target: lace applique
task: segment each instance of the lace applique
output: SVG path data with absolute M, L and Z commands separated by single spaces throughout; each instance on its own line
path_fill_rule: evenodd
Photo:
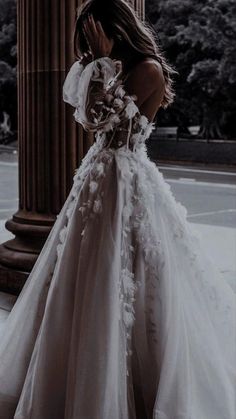
M 137 284 L 135 284 L 134 279 L 134 273 L 129 270 L 127 269 L 129 268 L 123 268 L 121 271 L 119 287 L 119 291 L 120 298 L 123 308 L 123 320 L 127 330 L 133 325 L 135 318 L 135 314 L 133 304 L 135 300 L 135 294 L 137 290 Z
M 112 154 L 106 151 L 105 152 L 101 150 L 101 152 L 97 154 L 96 159 L 93 163 L 89 173 L 89 186 L 88 184 L 89 193 L 81 202 L 78 211 L 80 211 L 82 216 L 83 228 L 81 235 L 83 236 L 85 232 L 88 221 L 96 217 L 102 213 L 103 205 L 103 195 L 104 195 L 102 179 L 106 178 L 106 173 L 113 161 L 113 157 Z
M 124 209 L 122 216 L 122 226 L 121 249 L 121 271 L 118 286 L 120 302 L 120 312 L 121 316 L 120 319 L 123 323 L 124 328 L 125 332 L 126 344 L 127 368 L 127 376 L 131 375 L 130 374 L 130 367 L 129 356 L 132 355 L 131 345 L 132 327 L 135 320 L 135 312 L 134 308 L 135 296 L 139 285 L 137 281 L 135 281 L 134 273 L 132 272 L 133 268 L 133 256 L 134 248 L 132 245 L 132 239 L 131 234 L 130 221 L 132 214 L 132 206 L 130 198 L 127 197 L 127 203 Z
M 121 149 L 118 152 L 120 157 L 122 154 L 122 161 L 120 169 L 120 176 L 125 182 L 125 204 L 122 215 L 122 230 L 121 253 L 121 259 L 122 267 L 118 286 L 119 288 L 121 319 L 124 325 L 127 342 L 126 341 L 127 348 L 126 352 L 127 358 L 127 375 L 130 375 L 130 363 L 129 356 L 132 355 L 131 343 L 132 329 L 135 319 L 135 313 L 134 304 L 140 284 L 135 277 L 134 264 L 135 253 L 137 248 L 141 249 L 143 253 L 145 264 L 145 279 L 147 283 L 147 298 L 153 298 L 153 289 L 158 288 L 159 277 L 162 272 L 165 263 L 161 243 L 156 237 L 151 224 L 152 216 L 149 212 L 150 200 L 154 202 L 154 197 L 147 186 L 146 179 L 142 180 L 138 178 L 138 157 L 136 161 L 133 153 L 128 153 Z M 152 315 L 151 308 L 147 316 L 148 330 L 153 339 L 157 342 L 157 326 Z
M 79 168 L 77 168 L 75 174 L 73 178 L 73 184 L 71 192 L 71 198 L 66 211 L 66 217 L 65 224 L 59 233 L 59 242 L 57 246 L 57 258 L 55 264 L 59 258 L 60 259 L 62 255 L 68 232 L 69 225 L 74 209 L 79 198 L 79 192 L 85 180 L 89 173 L 91 167 L 93 167 L 94 162 L 97 156 L 101 150 L 101 144 L 94 143 L 90 148 L 86 155 L 83 159 Z M 95 192 L 95 181 L 91 186 L 93 192 Z

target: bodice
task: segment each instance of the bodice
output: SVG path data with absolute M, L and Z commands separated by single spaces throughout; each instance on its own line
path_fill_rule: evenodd
M 126 121 L 118 126 L 114 127 L 114 129 L 107 132 L 100 131 L 96 132 L 95 137 L 97 143 L 102 143 L 103 148 L 109 148 L 113 149 L 126 148 L 130 150 L 135 151 L 142 148 L 145 148 L 145 143 L 155 126 L 153 122 L 149 121 L 145 115 L 137 114 L 133 118 L 128 121 Z

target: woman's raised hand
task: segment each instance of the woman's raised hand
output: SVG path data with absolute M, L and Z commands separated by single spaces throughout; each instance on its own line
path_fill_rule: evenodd
M 93 16 L 90 14 L 83 24 L 83 28 L 84 34 L 90 50 L 88 53 L 92 54 L 93 58 L 95 59 L 106 56 L 110 56 L 114 43 L 113 39 L 109 39 L 106 35 L 100 21 L 95 22 Z

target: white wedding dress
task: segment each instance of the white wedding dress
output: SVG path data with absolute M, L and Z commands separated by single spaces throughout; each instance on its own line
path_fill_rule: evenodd
M 102 57 L 83 67 L 78 61 L 73 64 L 64 83 L 64 100 L 75 107 L 74 118 L 87 129 L 96 132 L 96 142 L 92 145 L 75 174 L 73 186 L 35 265 L 7 321 L 0 343 L 0 419 L 236 419 L 236 316 L 234 291 L 221 278 L 219 273 L 202 249 L 201 240 L 186 219 L 186 210 L 173 196 L 157 166 L 147 158 L 145 142 L 155 126 L 137 108 L 134 97 L 127 94 L 124 88 L 121 63 L 108 57 Z

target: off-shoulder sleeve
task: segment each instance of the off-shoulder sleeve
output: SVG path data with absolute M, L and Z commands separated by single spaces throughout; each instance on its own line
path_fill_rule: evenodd
M 138 108 L 135 103 L 136 97 L 125 92 L 122 82 L 119 78 L 122 71 L 122 61 L 114 60 L 108 57 L 103 57 L 90 62 L 87 66 L 83 67 L 78 61 L 73 64 L 65 80 L 63 88 L 63 100 L 75 107 L 74 117 L 77 122 L 81 123 L 86 130 L 91 131 L 95 131 L 102 130 L 106 132 L 114 129 L 114 127 L 131 119 L 139 112 Z

